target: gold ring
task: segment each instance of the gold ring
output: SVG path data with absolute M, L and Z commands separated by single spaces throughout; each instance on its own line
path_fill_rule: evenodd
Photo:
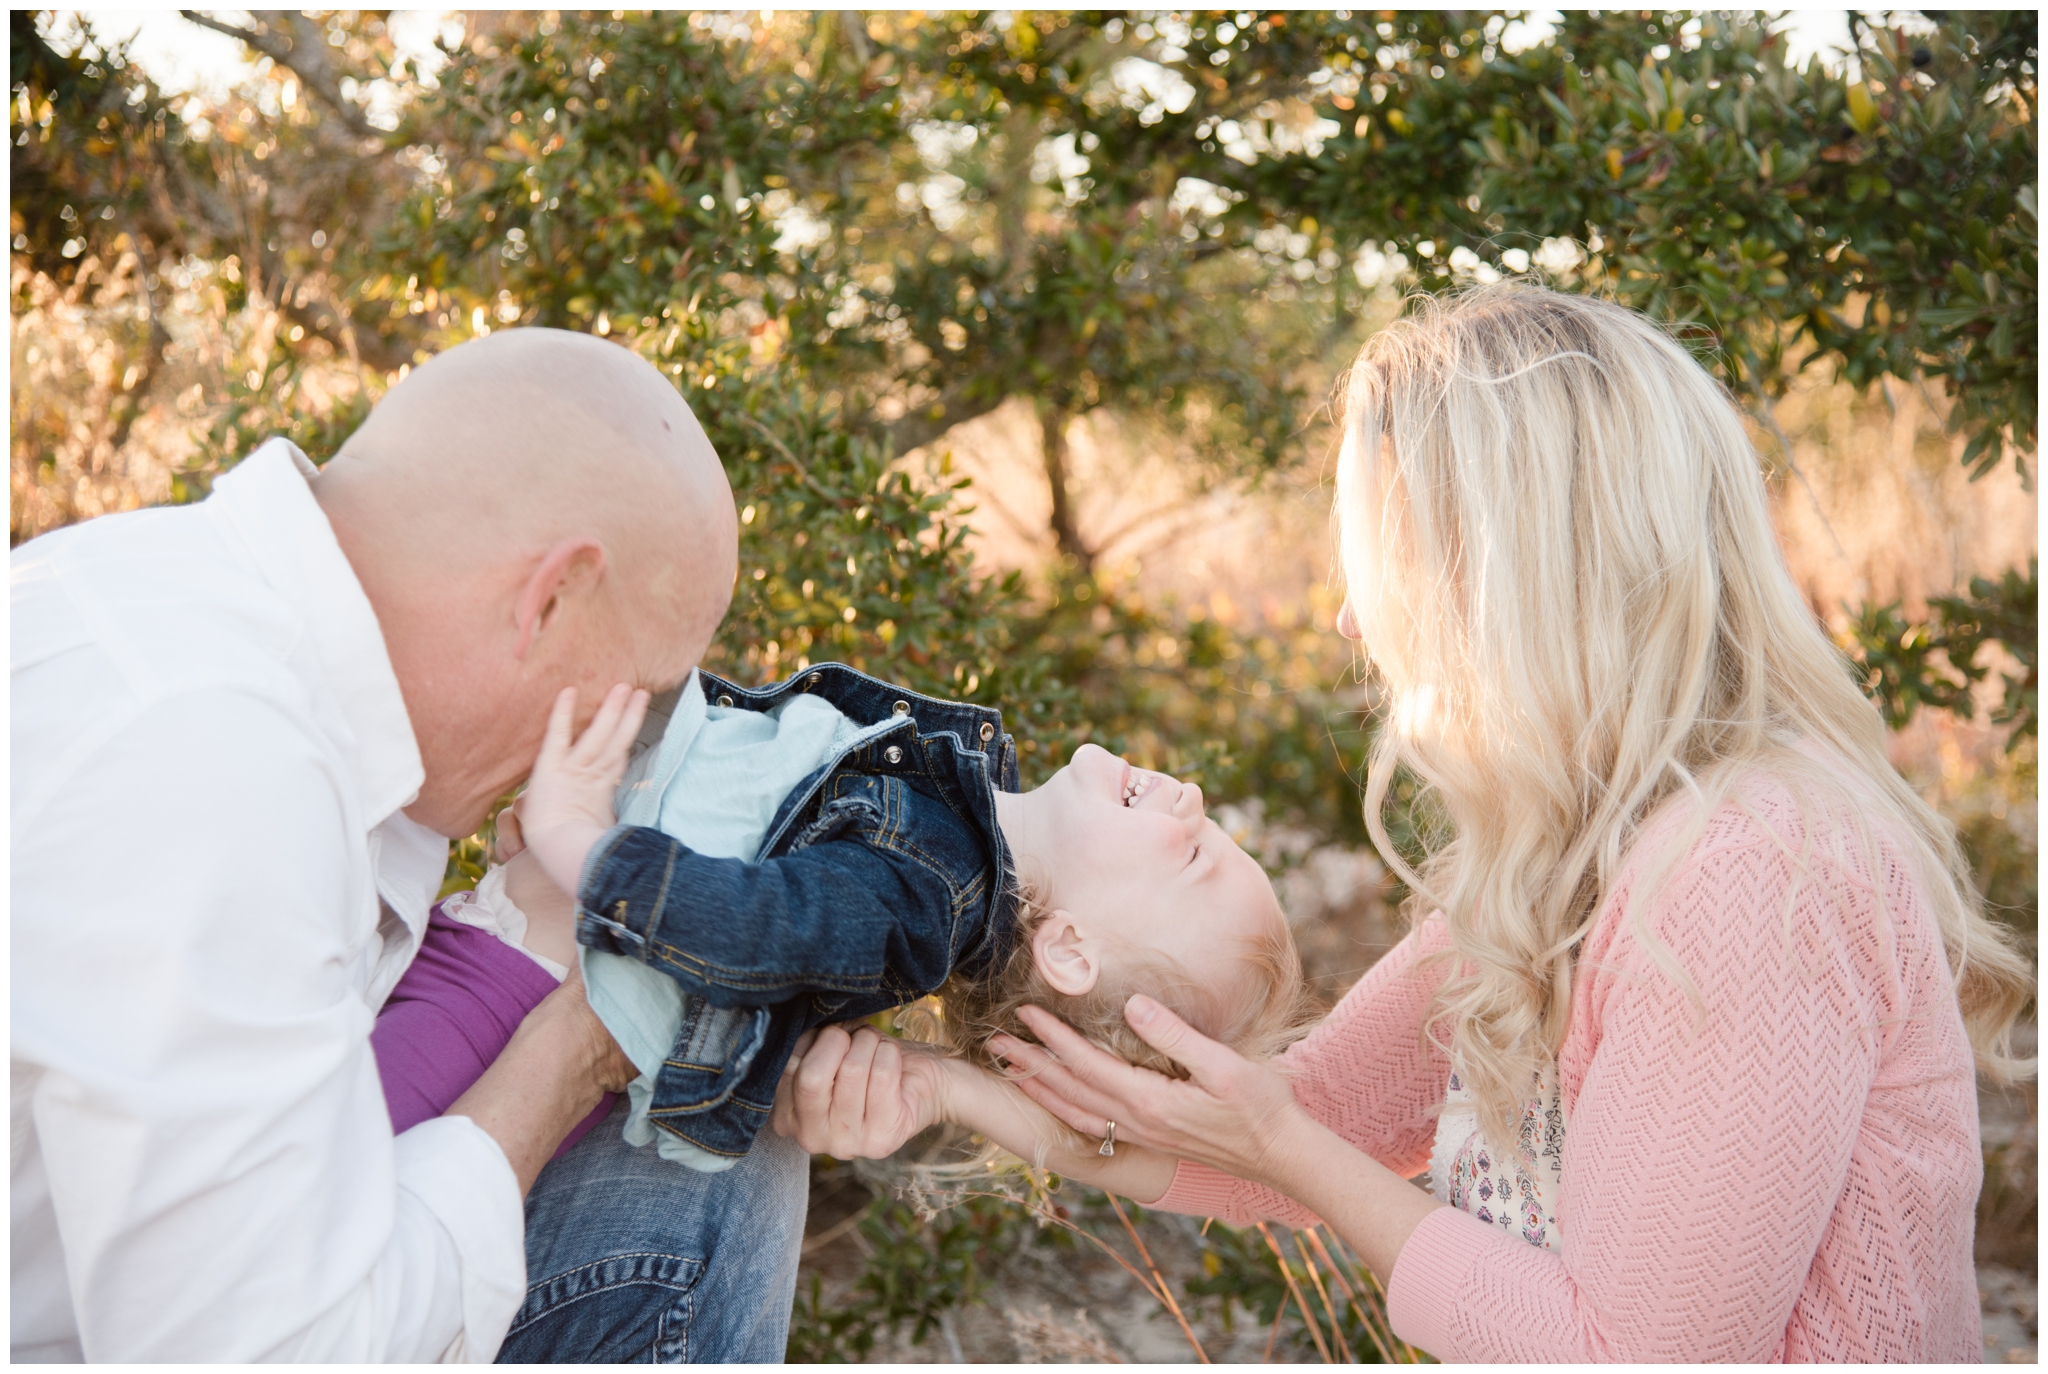
M 1116 1123 L 1110 1119 L 1106 1124 L 1106 1132 L 1097 1154 L 1103 1156 L 1113 1156 L 1115 1152 L 1115 1139 Z

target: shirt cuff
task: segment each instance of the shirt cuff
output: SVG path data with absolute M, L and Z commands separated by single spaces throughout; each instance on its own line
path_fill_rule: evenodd
M 1312 1212 L 1280 1194 L 1208 1166 L 1179 1159 L 1170 1186 L 1160 1198 L 1148 1205 L 1149 1209 L 1216 1218 L 1236 1227 L 1267 1218 L 1297 1228 L 1318 1224 Z
M 1398 1337 L 1442 1360 L 1458 1359 L 1451 1328 L 1466 1277 L 1484 1250 L 1504 1240 L 1493 1228 L 1462 1211 L 1446 1206 L 1433 1211 L 1416 1227 L 1400 1251 L 1387 1287 L 1388 1322 Z
M 1212 1216 L 1227 1220 L 1236 1209 L 1237 1196 L 1246 1186 L 1243 1181 L 1214 1169 L 1193 1164 L 1184 1159 L 1178 1161 L 1168 1191 L 1148 1206 L 1152 1209 L 1189 1215 Z
M 524 1209 L 516 1177 L 499 1144 L 472 1119 L 461 1116 L 443 1116 L 420 1123 L 394 1138 L 397 1184 L 440 1222 L 455 1248 L 460 1268 L 462 1330 L 444 1360 L 471 1363 L 491 1363 L 523 1301 L 526 1287 Z
M 597 876 L 620 840 L 633 831 L 648 828 L 619 822 L 607 829 L 591 846 L 585 857 L 576 895 L 580 906 L 584 904 L 584 899 L 593 893 Z

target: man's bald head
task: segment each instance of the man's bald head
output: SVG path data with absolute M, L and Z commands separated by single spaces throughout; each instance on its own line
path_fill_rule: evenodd
M 657 369 L 624 348 L 579 333 L 537 328 L 509 330 L 460 345 L 418 368 L 383 398 L 316 480 L 316 491 L 379 615 L 430 775 L 421 803 L 458 772 L 516 782 L 530 764 L 552 692 L 578 684 L 588 711 L 603 688 L 622 678 L 650 688 L 670 685 L 701 655 L 729 603 L 737 568 L 737 518 L 721 463 L 689 407 Z M 509 744 L 473 715 L 513 710 L 523 727 Z M 489 804 L 470 795 L 487 782 L 472 780 L 460 815 Z M 527 751 L 515 765 L 486 756 L 503 747 Z M 460 821 L 445 809 L 426 822 L 444 830 Z
M 654 367 L 622 347 L 567 330 L 513 329 L 462 344 L 423 365 L 387 394 L 342 448 L 328 472 L 343 479 L 354 464 L 373 474 L 392 509 L 383 513 L 394 525 L 442 539 L 547 545 L 576 533 L 594 532 L 614 546 L 616 570 L 630 580 L 638 572 L 647 583 L 620 589 L 667 605 L 685 597 L 715 625 L 729 600 L 737 558 L 737 525 L 730 489 L 718 457 L 689 407 Z

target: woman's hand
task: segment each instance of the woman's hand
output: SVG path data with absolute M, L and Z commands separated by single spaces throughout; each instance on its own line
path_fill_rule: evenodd
M 808 1050 L 802 1047 L 781 1081 L 771 1120 L 778 1134 L 796 1138 L 807 1151 L 845 1158 L 879 1158 L 889 1155 L 918 1132 L 943 1120 L 962 1125 L 1033 1164 L 1149 1204 L 1167 1192 L 1176 1164 L 1171 1157 L 1137 1147 L 1119 1149 L 1112 1158 L 1099 1155 L 1094 1138 L 1077 1140 L 1007 1079 L 920 1045 L 893 1040 L 867 1028 L 827 1027 Z
M 557 696 L 527 790 L 516 805 L 515 839 L 522 839 L 553 883 L 566 893 L 576 894 L 589 850 L 615 822 L 614 795 L 625 766 L 628 751 L 644 717 L 650 694 L 621 683 L 609 690 L 588 728 L 572 740 L 577 690 L 569 687 Z
M 920 1131 L 944 1118 L 944 1061 L 939 1055 L 861 1026 L 851 1034 L 842 1026 L 827 1026 L 791 1060 L 779 1084 L 770 1122 L 779 1135 L 795 1138 L 808 1153 L 825 1153 L 841 1159 L 886 1157 Z
M 1193 1078 L 1184 1082 L 1128 1064 L 1094 1046 L 1058 1018 L 1036 1007 L 1024 1007 L 1019 1014 L 1042 1043 L 1037 1047 L 1004 1035 L 993 1038 L 989 1047 L 1010 1066 L 1012 1083 L 1049 1113 L 1082 1134 L 1101 1138 L 1114 1120 L 1117 1143 L 1130 1142 L 1173 1156 L 1206 1164 L 1242 1178 L 1278 1187 L 1288 1143 L 1308 1119 L 1282 1075 L 1200 1034 L 1164 1006 L 1140 994 L 1129 999 L 1125 1016 L 1139 1037 L 1189 1069 Z
M 519 820 L 519 807 L 524 791 L 494 817 L 494 836 L 490 856 L 493 862 L 505 864 L 526 850 Z

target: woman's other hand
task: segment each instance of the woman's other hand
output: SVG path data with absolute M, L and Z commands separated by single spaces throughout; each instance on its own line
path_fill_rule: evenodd
M 1206 1164 L 1245 1179 L 1275 1185 L 1290 1128 L 1307 1119 L 1285 1079 L 1271 1067 L 1250 1061 L 1197 1031 L 1155 1000 L 1138 994 L 1127 1003 L 1126 1018 L 1142 1040 L 1191 1070 L 1185 1082 L 1131 1065 L 1088 1042 L 1064 1022 L 1042 1009 L 1026 1006 L 1019 1013 L 1042 1044 L 1035 1046 L 1004 1035 L 991 1039 L 990 1048 L 1010 1066 L 1012 1083 L 1052 1115 L 1083 1134 L 1102 1138 L 1113 1120 L 1118 1144 L 1127 1141 L 1169 1155 Z
M 491 852 L 491 861 L 502 864 L 507 863 L 526 850 L 518 814 L 519 804 L 523 797 L 523 793 L 498 813 L 494 820 L 494 836 Z
M 939 1055 L 861 1026 L 851 1034 L 841 1025 L 822 1028 L 809 1046 L 792 1059 L 779 1084 L 770 1122 L 779 1135 L 795 1138 L 806 1152 L 828 1154 L 842 1159 L 887 1157 L 916 1133 L 943 1119 L 944 1060 Z

